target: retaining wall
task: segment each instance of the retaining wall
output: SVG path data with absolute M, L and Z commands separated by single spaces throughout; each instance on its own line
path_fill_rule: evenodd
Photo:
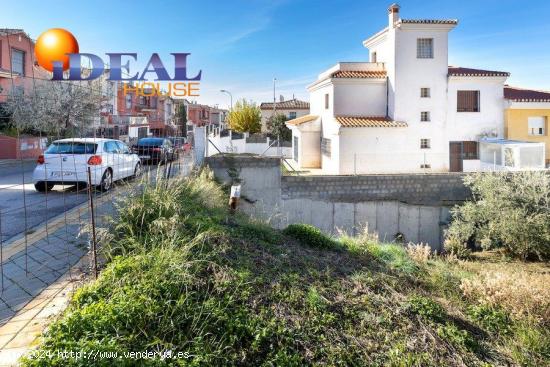
M 226 154 L 206 157 L 206 164 L 212 168 L 217 178 L 230 185 L 236 179 L 241 183 L 241 209 L 254 216 L 269 220 L 275 227 L 282 228 L 292 223 L 308 223 L 316 226 L 327 233 L 337 234 L 340 230 L 352 235 L 357 235 L 367 227 L 369 232 L 377 234 L 381 240 L 392 241 L 398 233 L 403 235 L 407 241 L 428 243 L 434 250 L 441 250 L 442 237 L 449 220 L 449 211 L 452 206 L 468 199 L 472 195 L 462 182 L 464 174 L 459 173 L 437 174 L 403 174 L 344 176 L 281 176 L 280 158 L 249 155 L 234 155 Z

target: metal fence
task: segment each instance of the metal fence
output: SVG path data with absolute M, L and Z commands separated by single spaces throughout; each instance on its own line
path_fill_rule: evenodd
M 142 188 L 144 184 L 157 182 L 161 178 L 168 180 L 185 175 L 191 170 L 193 163 L 192 153 L 181 139 L 174 139 L 175 132 L 167 128 L 155 130 L 155 139 L 140 144 L 141 140 L 118 137 L 125 141 L 110 139 L 104 134 L 105 102 L 117 98 L 117 89 L 107 88 L 100 83 L 53 81 L 34 75 L 34 66 L 32 75 L 13 75 L 0 90 L 0 134 L 11 137 L 4 140 L 16 143 L 15 151 L 22 151 L 29 147 L 21 145 L 37 140 L 47 146 L 45 152 L 35 151 L 32 158 L 20 153 L 12 159 L 0 159 L 0 325 L 5 323 L 39 294 L 63 276 L 75 282 L 88 274 L 95 275 L 98 267 L 97 250 L 101 244 L 95 235 L 115 216 L 117 201 Z M 171 113 L 159 106 L 157 114 L 162 115 Z M 72 116 L 71 108 L 80 109 Z M 76 99 L 85 106 L 76 106 Z M 120 112 L 115 109 L 110 112 L 116 115 Z M 64 112 L 68 118 L 63 122 Z

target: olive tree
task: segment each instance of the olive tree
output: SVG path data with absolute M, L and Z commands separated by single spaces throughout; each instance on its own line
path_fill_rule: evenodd
M 292 136 L 291 130 L 287 127 L 285 123 L 288 120 L 284 114 L 275 114 L 269 118 L 266 124 L 269 134 L 282 140 L 286 141 L 290 141 Z
M 510 254 L 523 259 L 530 257 L 535 257 L 542 260 L 550 258 L 550 175 L 544 171 L 526 171 L 511 173 L 478 173 L 467 176 L 463 182 L 472 190 L 472 200 L 452 209 L 452 222 L 447 232 L 445 245 L 448 250 L 457 251 L 465 248 L 467 242 L 472 242 L 484 249 L 502 248 Z

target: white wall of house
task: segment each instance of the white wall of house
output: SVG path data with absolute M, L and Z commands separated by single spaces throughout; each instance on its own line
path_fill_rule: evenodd
M 386 84 L 385 80 L 374 79 L 370 80 L 358 79 L 345 79 L 334 81 L 333 91 L 334 97 L 334 115 L 363 116 L 386 116 Z
M 293 128 L 292 150 L 294 153 L 295 149 L 294 143 L 298 142 L 298 157 L 293 157 L 293 158 L 301 168 L 319 168 L 321 165 L 320 156 L 320 131 L 300 130 Z
M 477 141 L 483 137 L 504 137 L 504 97 L 503 92 L 505 77 L 466 77 L 450 77 L 448 87 L 448 96 L 447 135 L 451 141 Z M 480 112 L 457 112 L 457 90 L 475 90 L 479 91 L 480 107 Z

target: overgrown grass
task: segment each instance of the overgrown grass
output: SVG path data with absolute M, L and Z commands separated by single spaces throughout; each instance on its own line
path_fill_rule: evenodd
M 366 233 L 357 237 L 330 238 L 308 225 L 294 225 L 281 232 L 240 214 L 232 216 L 226 210 L 226 196 L 207 171 L 187 179 L 148 186 L 122 203 L 117 220 L 104 240 L 103 255 L 107 262 L 98 280 L 79 289 L 62 318 L 50 327 L 40 346 L 40 353 L 24 361 L 26 366 L 107 365 L 271 366 L 340 365 L 440 366 L 445 365 L 544 365 L 550 362 L 547 327 L 533 322 L 530 314 L 512 312 L 505 304 L 498 308 L 481 297 L 465 296 L 460 285 L 477 277 L 485 266 L 472 262 L 447 261 L 427 255 L 424 248 L 381 243 Z M 118 352 L 119 358 L 60 358 L 57 351 Z M 171 351 L 173 357 L 166 359 L 131 359 L 122 352 Z

